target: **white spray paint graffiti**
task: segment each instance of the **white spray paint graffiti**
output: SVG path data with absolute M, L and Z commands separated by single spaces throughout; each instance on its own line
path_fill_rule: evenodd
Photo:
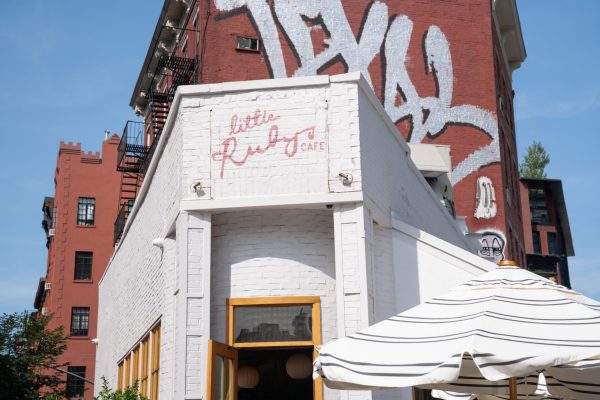
M 492 112 L 470 104 L 451 106 L 453 91 L 453 70 L 449 43 L 439 27 L 431 25 L 426 33 L 424 47 L 428 72 L 435 80 L 438 90 L 436 96 L 422 98 L 418 94 L 406 69 L 407 53 L 411 40 L 413 23 L 406 15 L 395 16 L 389 24 L 387 4 L 379 1 L 373 2 L 367 10 L 360 37 L 356 39 L 346 17 L 341 0 L 273 0 L 273 10 L 265 0 L 214 0 L 218 10 L 227 12 L 246 7 L 258 30 L 274 78 L 283 78 L 288 76 L 274 16 L 276 16 L 293 50 L 297 54 L 300 67 L 290 75 L 301 76 L 317 74 L 320 70 L 336 60 L 342 60 L 350 71 L 360 71 L 372 86 L 372 81 L 368 70 L 369 66 L 384 45 L 385 70 L 384 107 L 394 122 L 410 118 L 412 123 L 409 141 L 415 143 L 421 142 L 427 134 L 433 137 L 442 135 L 447 125 L 468 125 L 478 129 L 491 138 L 491 143 L 474 151 L 455 166 L 452 175 L 452 183 L 456 184 L 485 165 L 500 161 L 497 118 Z M 310 29 L 303 18 L 312 20 L 330 33 L 323 50 L 315 56 Z M 395 105 L 397 95 L 401 96 L 403 104 Z
M 482 235 L 481 244 L 482 242 L 482 247 L 479 251 L 479 255 L 488 258 L 490 258 L 496 263 L 504 259 L 504 250 L 506 242 L 506 238 L 502 232 L 495 230 L 486 230 L 484 231 L 479 231 Z
M 477 188 L 476 197 L 477 203 L 474 217 L 482 219 L 490 219 L 495 217 L 497 213 L 497 207 L 494 187 L 490 178 L 485 176 L 480 176 L 477 181 Z

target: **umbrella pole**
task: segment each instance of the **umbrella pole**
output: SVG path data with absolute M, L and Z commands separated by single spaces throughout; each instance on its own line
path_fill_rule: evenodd
M 516 378 L 512 377 L 510 378 L 509 379 L 509 386 L 510 400 L 517 400 L 517 385 Z M 516 262 L 512 260 L 503 260 L 498 263 L 499 266 L 517 266 Z
M 512 377 L 510 378 L 509 379 L 509 386 L 510 400 L 517 400 L 517 383 L 516 378 Z

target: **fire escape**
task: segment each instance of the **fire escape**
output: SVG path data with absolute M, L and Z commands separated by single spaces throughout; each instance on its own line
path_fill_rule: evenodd
M 128 218 L 143 181 L 144 176 L 148 170 L 166 121 L 177 87 L 183 85 L 195 83 L 197 62 L 195 58 L 180 57 L 175 55 L 176 48 L 172 55 L 161 55 L 154 69 L 154 77 L 147 95 L 148 103 L 146 122 L 140 122 L 128 121 L 124 129 L 119 145 L 117 163 L 117 170 L 122 172 L 121 179 L 119 205 L 119 211 L 114 227 L 114 244 L 118 243 L 121 237 Z M 158 84 L 165 79 L 168 84 L 166 91 L 157 89 Z

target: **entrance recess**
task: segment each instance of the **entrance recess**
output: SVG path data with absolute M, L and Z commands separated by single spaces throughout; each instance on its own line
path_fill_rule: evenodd
M 277 399 L 322 400 L 322 383 L 320 379 L 312 380 L 312 362 L 316 356 L 316 347 L 321 343 L 320 312 L 320 297 L 295 297 L 239 298 L 227 299 L 227 345 L 210 340 L 209 348 L 207 400 L 241 400 L 248 399 L 273 400 Z

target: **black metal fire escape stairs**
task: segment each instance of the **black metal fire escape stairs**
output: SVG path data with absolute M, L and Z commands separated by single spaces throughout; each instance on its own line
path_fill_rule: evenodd
M 118 147 L 117 160 L 117 171 L 121 172 L 121 176 L 119 202 L 119 211 L 115 222 L 114 235 L 114 243 L 118 242 L 123 231 L 126 222 L 143 180 L 143 173 L 144 163 L 147 157 L 148 151 L 148 147 L 144 145 L 144 122 L 127 121 Z
M 148 134 L 144 141 L 145 129 L 144 123 L 140 122 L 128 121 L 123 132 L 119 146 L 117 164 L 117 170 L 122 172 L 120 189 L 119 210 L 114 229 L 114 244 L 120 240 L 126 223 L 143 181 L 144 176 L 147 172 L 163 130 L 177 87 L 181 85 L 194 83 L 196 68 L 196 60 L 182 57 L 170 56 L 160 56 L 156 71 L 169 71 L 171 86 L 163 93 L 151 90 L 148 94 L 149 105 Z

